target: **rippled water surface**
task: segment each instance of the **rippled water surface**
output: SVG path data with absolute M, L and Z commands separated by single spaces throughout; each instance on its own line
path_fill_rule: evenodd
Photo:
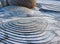
M 42 12 L 55 17 L 56 19 L 56 20 L 60 21 L 60 12 L 48 10 L 42 10 L 44 9 L 41 10 Z
M 55 20 L 57 20 L 60 21 L 60 12 L 57 11 L 45 10 L 44 9 L 40 9 L 40 12 L 48 14 L 48 15 L 52 15 L 50 17 L 54 16 Z M 5 16 L 4 18 L 10 17 L 8 12 L 6 14 L 8 14 L 8 16 Z M 5 12 L 4 11 L 0 9 L 0 12 L 2 14 L 2 12 Z M 4 35 L 2 36 L 0 33 L 1 37 L 0 38 L 4 37 Z M 32 43 L 27 43 L 27 44 L 32 44 Z M 45 43 L 41 43 L 41 44 L 45 44 Z M 55 43 L 51 43 L 51 44 L 55 44 Z M 59 2 L 60 0 L 58 0 Z M 10 44 L 12 44 L 11 42 Z M 0 43 L 3 44 L 3 43 Z M 4 14 L 4 13 L 3 13 Z M 6 42 L 7 43 L 7 42 Z M 8 44 L 9 44 L 9 43 Z M 34 43 L 35 44 L 35 43 Z M 56 43 L 57 44 L 57 43 Z M 59 43 L 58 43 L 59 44 Z

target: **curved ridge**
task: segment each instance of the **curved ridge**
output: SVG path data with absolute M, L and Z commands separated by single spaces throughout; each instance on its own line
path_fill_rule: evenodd
M 47 27 L 46 22 L 44 22 L 34 19 L 35 20 L 29 19 L 25 19 L 25 22 L 24 22 L 20 19 L 18 20 L 16 20 L 7 22 L 0 24 L 0 30 L 2 33 L 0 34 L 4 35 L 4 33 L 8 34 L 3 37 L 5 40 L 5 36 L 7 38 L 6 41 L 14 43 L 14 42 L 23 43 L 30 43 L 28 42 L 35 43 L 41 43 L 51 41 L 54 37 L 55 35 L 52 33 L 48 31 L 45 31 L 46 25 Z M 44 28 L 44 32 L 43 30 Z M 30 20 L 30 21 L 29 22 L 29 20 Z M 41 27 L 41 25 L 42 25 L 42 26 Z M 41 31 L 41 29 L 42 29 L 42 30 Z M 3 39 L 3 41 L 4 41 L 4 40 Z

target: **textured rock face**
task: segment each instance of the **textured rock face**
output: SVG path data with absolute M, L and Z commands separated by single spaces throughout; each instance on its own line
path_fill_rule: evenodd
M 34 8 L 36 5 L 36 0 L 8 0 L 9 4 L 12 5 L 23 6 L 29 8 Z
M 11 5 L 20 6 L 26 7 L 29 8 L 34 8 L 36 5 L 36 0 L 1 0 L 3 6 Z
M 1 2 L 1 4 L 4 8 L 4 6 L 8 6 L 9 4 L 8 5 L 8 0 L 0 0 Z

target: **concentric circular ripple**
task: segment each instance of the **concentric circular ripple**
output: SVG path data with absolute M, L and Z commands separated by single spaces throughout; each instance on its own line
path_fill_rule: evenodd
M 55 36 L 54 34 L 48 31 L 45 31 L 47 24 L 47 23 L 43 21 L 45 20 L 40 19 L 40 20 L 36 18 L 32 19 L 33 18 L 29 19 L 30 18 L 26 19 L 24 18 L 25 19 L 23 19 L 23 18 L 19 19 L 7 22 L 3 23 L 0 24 L 0 31 L 1 33 L 0 34 L 5 36 L 1 37 L 0 37 L 3 42 L 6 43 L 8 42 L 13 43 L 17 42 L 21 44 L 22 43 L 42 43 L 51 41 Z M 3 39 L 2 40 L 2 38 L 3 38 Z

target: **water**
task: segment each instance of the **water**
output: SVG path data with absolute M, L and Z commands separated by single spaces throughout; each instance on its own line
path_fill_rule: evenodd
M 44 13 L 48 14 L 48 15 L 54 16 L 56 20 L 60 21 L 60 11 L 58 12 L 58 11 L 55 11 L 56 9 L 53 8 L 53 10 L 50 10 L 50 9 L 47 10 L 47 9 L 45 9 L 43 8 L 43 9 L 40 9 L 41 12 Z M 48 4 L 50 3 L 50 4 L 55 4 L 53 2 L 55 2 L 56 4 L 58 4 L 58 7 L 60 6 L 58 3 L 56 3 L 56 2 L 59 2 L 60 0 L 37 0 L 40 1 L 39 3 L 42 2 L 44 4 L 46 3 Z M 52 6 L 49 6 L 52 7 Z M 41 7 L 38 7 L 41 8 Z M 48 3 L 47 2 L 48 2 Z M 57 7 L 57 6 L 56 6 Z M 52 8 L 51 9 L 52 9 Z M 58 10 L 59 10 L 59 9 Z
M 56 20 L 60 21 L 60 12 L 56 11 L 47 10 L 43 9 L 41 9 L 39 10 L 43 13 L 46 13 L 47 14 L 52 16 L 50 17 L 54 16 Z M 0 13 L 3 12 L 4 12 L 4 11 L 0 9 Z
M 42 12 L 55 17 L 56 20 L 60 21 L 60 12 L 48 10 L 41 9 L 40 11 L 42 11 Z
M 48 10 L 40 9 L 40 12 L 45 13 L 52 16 L 50 16 L 50 17 L 54 16 L 57 21 L 60 21 L 60 12 Z M 0 12 L 4 12 L 5 11 L 0 11 Z M 1 44 L 3 44 L 2 42 Z M 30 44 L 32 44 L 31 42 Z M 0 10 L 1 10 L 1 9 L 0 8 Z M 6 16 L 5 15 L 5 17 L 6 17 Z M 8 16 L 7 15 L 7 17 L 8 17 Z M 3 36 L 4 36 L 4 35 L 3 34 Z M 29 43 L 28 42 L 28 44 L 29 44 Z M 42 44 L 43 44 L 43 43 L 42 42 Z M 45 43 L 44 42 L 44 44 L 45 44 Z M 54 43 L 53 42 L 53 44 L 54 44 Z

